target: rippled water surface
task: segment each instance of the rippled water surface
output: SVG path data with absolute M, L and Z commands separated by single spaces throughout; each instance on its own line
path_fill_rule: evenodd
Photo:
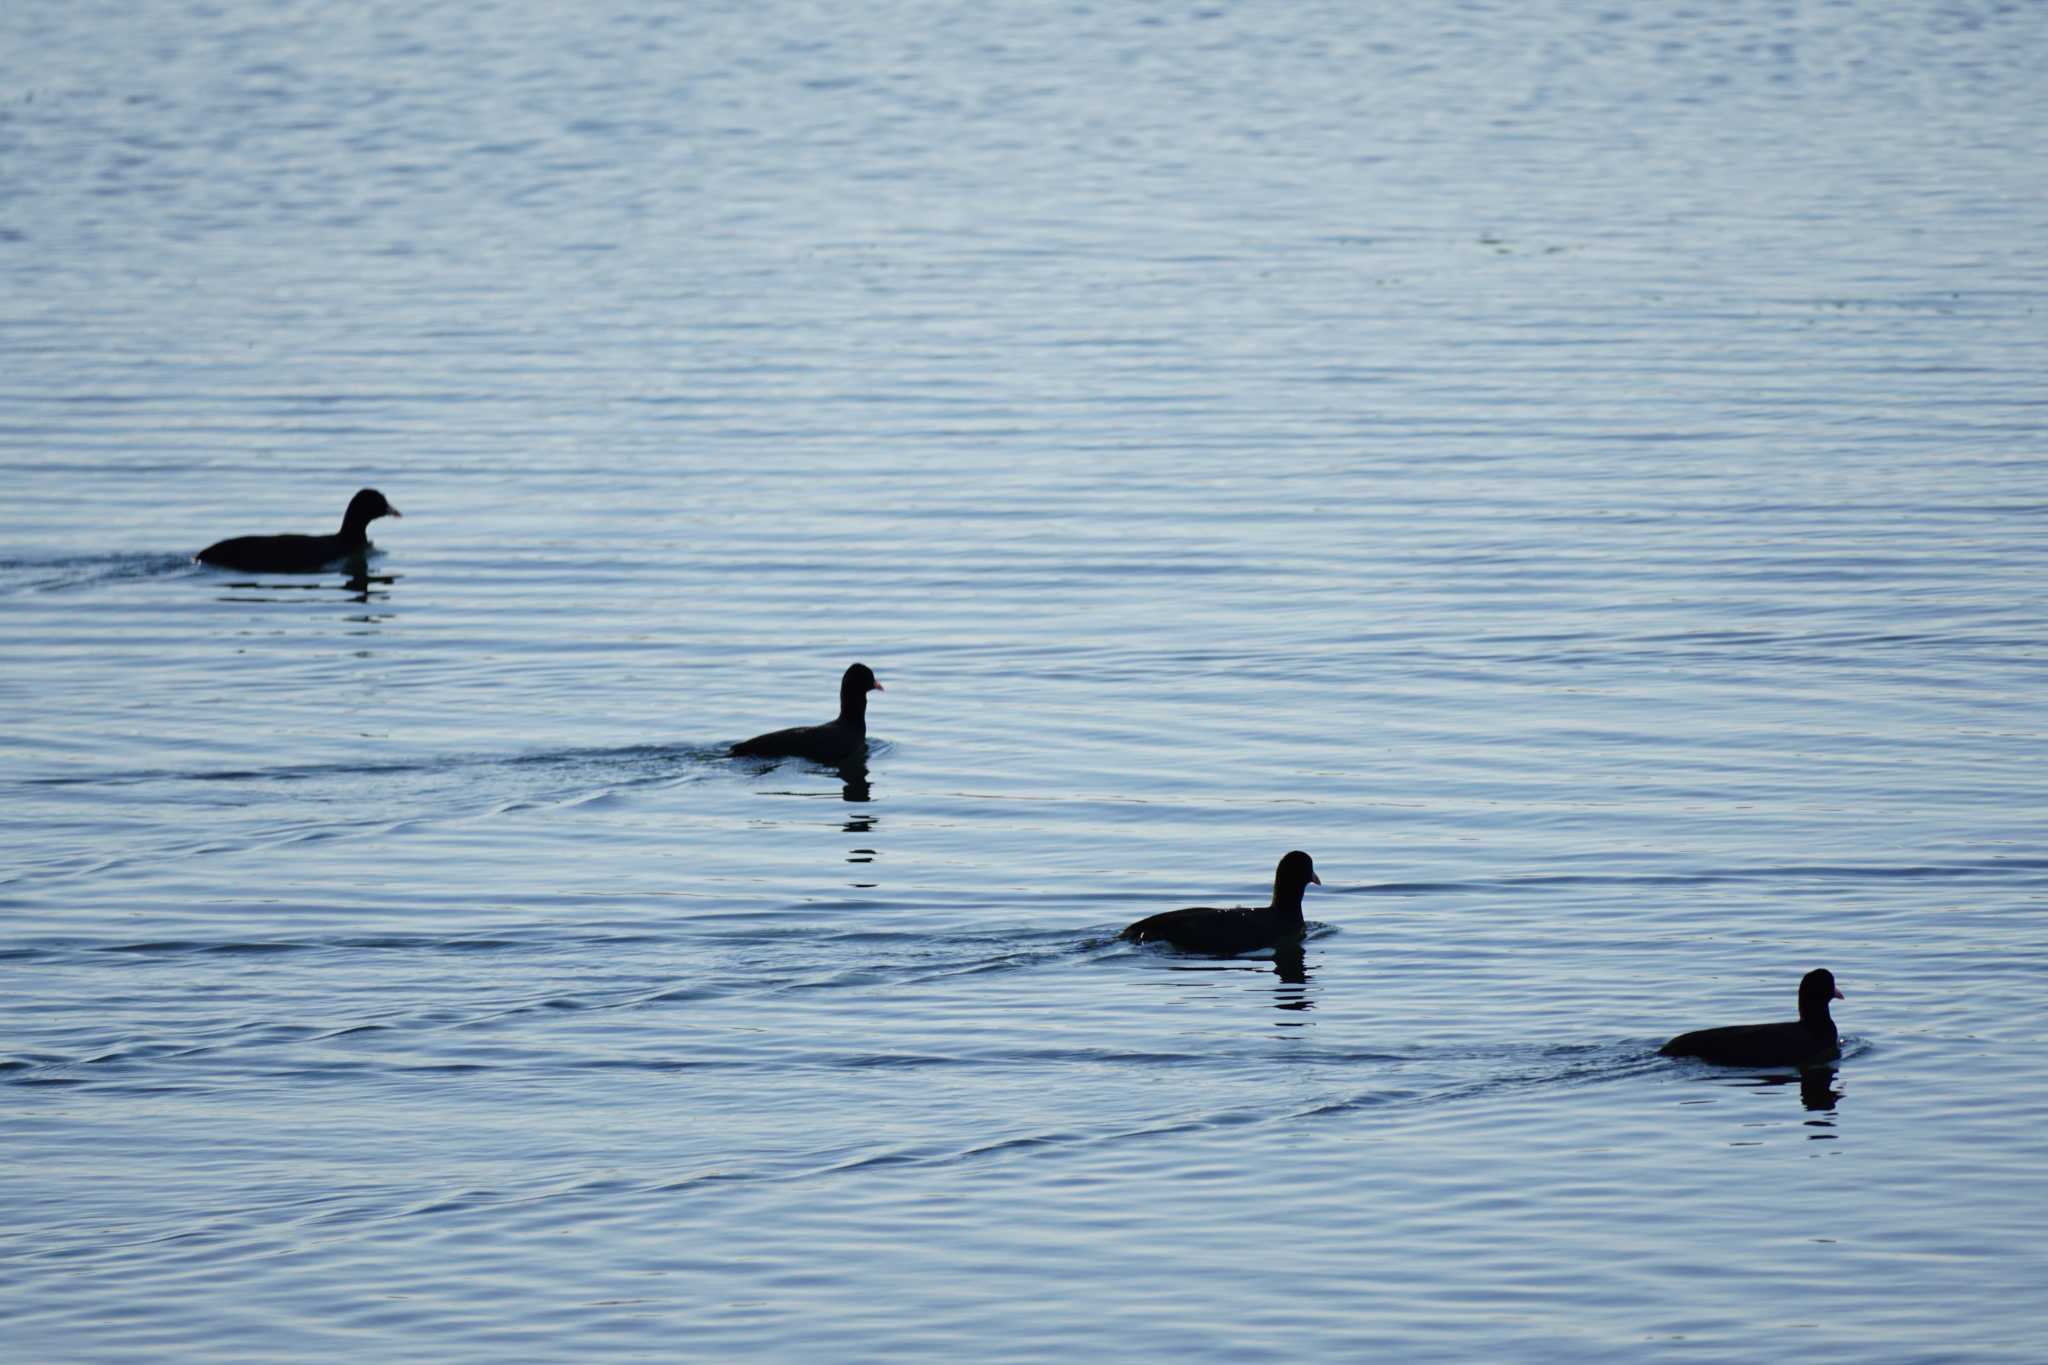
M 0 1348 L 24 1359 L 974 1358 L 1948 1360 L 2041 1357 L 2048 1163 L 2044 342 L 2048 11 L 2036 6 L 1427 7 L 343 5 L 22 5 L 0 9 L 0 1080 Z M 1115 941 L 1122 923 L 1177 904 L 1261 902 L 1279 854 L 1302 847 L 1322 870 L 1302 959 L 1203 960 Z M 1679 1029 L 1788 1016 L 1798 974 L 1821 964 L 1843 984 L 1844 1061 L 1805 1079 L 1658 1059 Z M 401 506 L 365 575 L 248 575 L 190 564 L 200 545 L 241 531 L 328 530 L 364 484 Z M 831 715 L 838 673 L 857 658 L 881 675 L 865 774 L 722 758 L 733 739 Z

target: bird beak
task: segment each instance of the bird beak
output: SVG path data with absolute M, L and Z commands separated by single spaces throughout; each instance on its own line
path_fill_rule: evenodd
M 398 509 L 387 505 L 387 515 L 396 518 L 403 517 Z
M 1834 990 L 1832 998 L 1835 1000 L 1846 1000 L 1844 993 L 1838 988 Z
M 876 681 L 871 686 L 871 691 L 884 691 L 886 690 L 880 682 Z
M 1322 884 L 1319 876 L 1312 872 L 1310 876 L 1309 881 L 1314 884 L 1320 885 Z

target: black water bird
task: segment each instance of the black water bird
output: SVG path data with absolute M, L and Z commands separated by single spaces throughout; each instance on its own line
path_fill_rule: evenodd
M 1321 884 L 1308 853 L 1293 850 L 1282 857 L 1277 865 L 1270 905 L 1257 908 L 1220 908 L 1198 907 L 1169 911 L 1147 917 L 1124 928 L 1119 937 L 1134 942 L 1165 942 L 1184 950 L 1224 957 L 1299 941 L 1306 930 L 1301 901 L 1307 884 Z
M 338 561 L 363 558 L 370 545 L 366 527 L 379 517 L 402 515 L 375 489 L 362 489 L 350 500 L 339 531 L 331 535 L 280 534 L 243 536 L 222 540 L 196 553 L 196 562 L 249 572 L 295 573 L 317 572 Z
M 1719 1065 L 1750 1067 L 1809 1067 L 1835 1060 L 1840 1055 L 1837 1029 L 1830 1012 L 1831 1000 L 1845 999 L 1828 969 L 1816 969 L 1806 974 L 1799 985 L 1797 1021 L 1712 1028 L 1685 1033 L 1667 1041 L 1659 1051 L 1666 1056 L 1696 1058 Z
M 731 745 L 730 755 L 743 757 L 796 758 L 843 769 L 856 765 L 866 752 L 866 713 L 868 692 L 885 690 L 867 666 L 856 662 L 847 668 L 840 683 L 840 711 L 834 720 L 821 725 L 789 728 L 760 735 Z

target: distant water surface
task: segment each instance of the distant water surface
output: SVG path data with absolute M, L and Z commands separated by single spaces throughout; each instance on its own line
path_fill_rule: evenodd
M 234 1 L 207 7 L 24 4 L 0 10 L 0 827 L 0 1347 L 17 1359 L 542 1358 L 2028 1360 L 2048 1341 L 2048 1148 L 2044 346 L 2048 12 L 2036 7 L 1129 6 L 338 6 Z M 1177 904 L 1261 902 L 1279 854 L 1302 847 L 1321 869 L 1303 961 L 1193 959 L 1114 941 L 1122 923 Z M 1843 1063 L 1806 1081 L 1657 1059 L 1680 1029 L 1789 1016 L 1799 974 L 1824 964 L 1842 981 Z M 365 484 L 397 503 L 365 576 L 267 577 L 196 568 L 191 551 L 230 533 L 330 529 Z M 882 677 L 865 775 L 725 760 L 731 740 L 831 715 L 839 671 L 859 658 Z

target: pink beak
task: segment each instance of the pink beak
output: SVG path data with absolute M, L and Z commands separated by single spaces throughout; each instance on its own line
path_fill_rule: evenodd
M 1847 1000 L 1844 994 L 1838 987 L 1833 993 L 1833 1000 Z

